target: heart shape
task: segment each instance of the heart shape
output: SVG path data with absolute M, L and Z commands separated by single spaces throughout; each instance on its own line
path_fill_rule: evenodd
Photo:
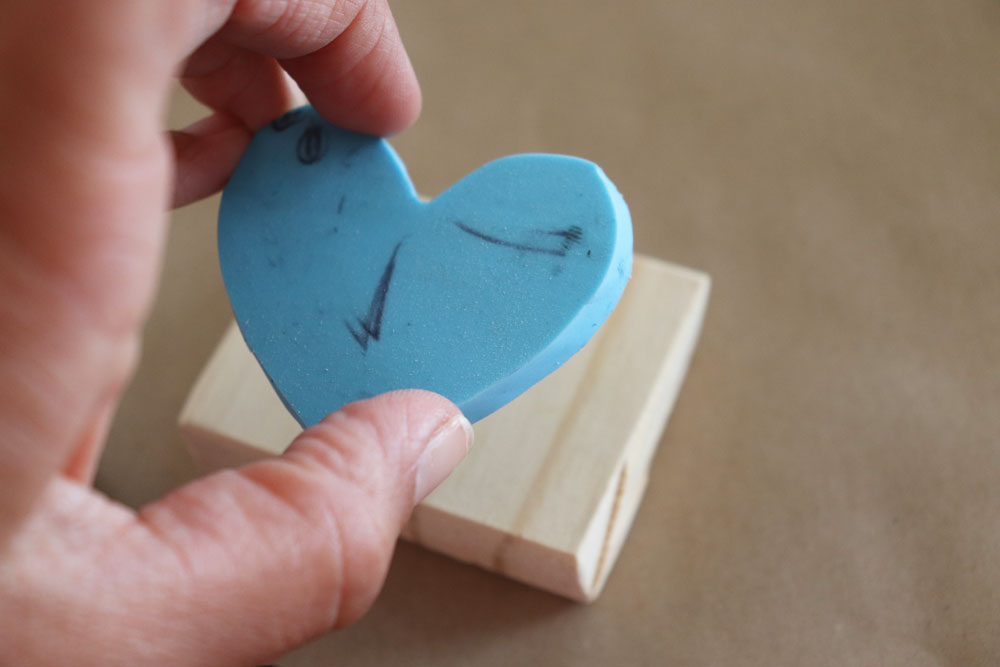
M 303 426 L 310 426 L 344 404 L 397 388 L 424 388 L 443 394 L 455 402 L 472 422 L 483 418 L 550 373 L 584 345 L 616 306 L 631 272 L 632 234 L 628 208 L 614 186 L 594 163 L 567 156 L 533 154 L 501 158 L 473 172 L 430 202 L 420 201 L 399 157 L 384 140 L 351 132 L 330 125 L 307 106 L 284 115 L 256 135 L 223 193 L 218 232 L 221 269 L 234 313 L 245 340 L 289 410 Z

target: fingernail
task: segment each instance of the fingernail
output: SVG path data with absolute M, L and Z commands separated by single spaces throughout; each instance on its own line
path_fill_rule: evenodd
M 474 436 L 473 429 L 469 421 L 460 413 L 440 426 L 431 437 L 417 464 L 415 487 L 414 504 L 419 503 L 444 480 L 467 454 L 472 444 Z

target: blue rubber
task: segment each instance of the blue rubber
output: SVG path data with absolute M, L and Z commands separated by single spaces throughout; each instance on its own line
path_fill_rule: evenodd
M 632 231 L 627 205 L 597 165 L 574 157 L 535 154 L 506 157 L 481 167 L 430 202 L 420 202 L 400 159 L 386 141 L 333 127 L 307 107 L 287 113 L 256 135 L 223 194 L 218 233 L 221 268 L 236 319 L 247 343 L 287 407 L 303 427 L 314 424 L 344 404 L 394 389 L 423 387 L 452 399 L 472 422 L 481 419 L 521 394 L 580 349 L 614 309 L 631 273 Z

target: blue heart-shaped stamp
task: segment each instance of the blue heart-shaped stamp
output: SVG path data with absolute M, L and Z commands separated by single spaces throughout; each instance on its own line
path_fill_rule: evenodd
M 586 343 L 616 305 L 631 272 L 632 234 L 628 209 L 618 191 L 597 166 L 580 158 L 552 155 L 517 155 L 484 165 L 430 202 L 420 201 L 399 158 L 384 140 L 349 132 L 326 123 L 309 107 L 287 113 L 256 135 L 224 192 L 219 221 L 219 249 L 222 272 L 239 328 L 282 400 L 301 424 L 308 427 L 346 403 L 399 388 L 424 388 L 452 399 L 473 422 L 502 406 L 559 366 Z

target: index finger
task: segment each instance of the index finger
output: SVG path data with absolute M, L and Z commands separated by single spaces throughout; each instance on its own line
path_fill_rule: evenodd
M 241 0 L 231 4 L 230 11 L 209 24 L 218 23 L 218 37 L 236 46 L 275 58 L 296 81 L 318 112 L 335 124 L 355 131 L 380 135 L 390 134 L 403 130 L 415 121 L 421 107 L 421 96 L 415 73 L 404 48 L 386 0 Z

